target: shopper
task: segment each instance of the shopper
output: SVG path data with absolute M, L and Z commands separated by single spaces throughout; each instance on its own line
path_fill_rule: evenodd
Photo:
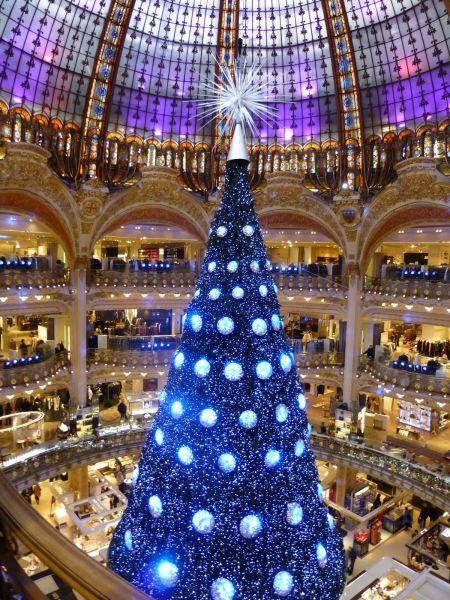
M 320 434 L 325 435 L 327 434 L 327 428 L 325 422 L 322 422 L 320 428 Z
M 117 409 L 120 414 L 120 418 L 121 422 L 125 420 L 128 421 L 127 410 L 127 408 L 123 400 L 124 399 L 120 399 Z
M 381 495 L 382 494 L 378 493 L 373 504 L 372 510 L 375 510 L 380 507 L 382 503 L 381 499 Z
M 21 341 L 19 345 L 19 350 L 22 358 L 23 357 L 27 357 L 28 353 L 28 347 L 24 339 L 21 339 Z
M 38 482 L 37 484 L 35 484 L 33 488 L 33 492 L 37 506 L 40 502 L 40 498 L 42 491 L 42 490 Z
M 402 523 L 405 530 L 407 531 L 411 528 L 412 524 L 412 518 L 410 509 L 406 506 L 402 517 Z
M 418 521 L 419 526 L 422 530 L 426 525 L 426 522 L 428 518 L 429 514 L 429 508 L 427 503 L 424 503 L 421 510 L 419 514 Z
M 352 575 L 353 573 L 355 563 L 357 556 L 357 554 L 353 546 L 348 550 L 348 567 L 347 571 L 348 575 Z

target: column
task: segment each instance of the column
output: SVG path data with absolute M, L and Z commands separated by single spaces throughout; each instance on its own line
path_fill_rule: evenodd
M 357 264 L 349 264 L 348 269 L 348 289 L 346 329 L 345 358 L 343 384 L 343 401 L 347 403 L 350 411 L 358 403 L 357 382 L 356 375 L 360 357 L 361 347 L 361 279 Z
M 89 497 L 88 469 L 87 465 L 81 467 L 75 468 L 68 471 L 68 481 L 69 485 L 73 491 L 79 493 L 79 498 L 81 499 Z
M 86 370 L 86 289 L 87 259 L 77 259 L 72 272 L 72 283 L 74 302 L 70 319 L 70 356 L 73 370 L 70 403 L 70 411 L 71 429 L 75 424 L 77 408 L 86 406 L 87 383 Z
M 357 471 L 348 467 L 344 466 L 338 466 L 336 476 L 336 504 L 343 506 L 345 505 L 345 498 L 346 494 L 354 488 L 356 481 Z

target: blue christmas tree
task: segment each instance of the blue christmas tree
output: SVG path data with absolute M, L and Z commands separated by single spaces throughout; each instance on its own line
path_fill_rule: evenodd
M 188 310 L 181 345 L 175 354 L 161 402 L 138 466 L 128 506 L 115 532 L 109 551 L 109 567 L 156 600 L 262 600 L 282 597 L 307 600 L 337 600 L 342 592 L 345 578 L 342 540 L 323 502 L 323 492 L 308 439 L 311 429 L 305 414 L 306 400 L 296 374 L 294 356 L 282 333 L 283 326 L 277 296 L 247 180 L 248 164 L 241 126 L 237 124 L 227 165 L 223 198 L 211 228 L 207 254 L 194 296 Z

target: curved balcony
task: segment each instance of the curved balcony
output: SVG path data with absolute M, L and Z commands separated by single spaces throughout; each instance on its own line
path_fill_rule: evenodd
M 46 381 L 58 375 L 70 365 L 69 353 L 66 351 L 55 354 L 48 358 L 38 362 L 12 368 L 6 368 L 0 369 L 0 390 L 11 387 L 26 386 L 36 384 L 41 381 Z
M 52 289 L 67 288 L 70 282 L 70 273 L 67 269 L 43 271 L 45 270 L 11 270 L 0 271 L 0 289 L 11 290 L 40 290 L 44 291 Z
M 440 372 L 436 375 L 431 375 L 394 368 L 388 364 L 375 361 L 373 364 L 365 363 L 360 366 L 361 372 L 369 373 L 380 381 L 397 385 L 404 389 L 409 389 L 417 391 L 423 391 L 431 393 L 446 394 L 450 391 L 450 378 L 447 374 L 447 370 Z
M 120 427 L 102 430 L 99 439 L 92 437 L 62 441 L 51 442 L 14 454 L 4 462 L 4 470 L 11 482 L 20 490 L 39 480 L 45 479 L 61 472 L 62 468 L 66 469 L 93 463 L 113 457 L 140 451 L 149 432 L 147 427 L 136 426 L 132 428 Z M 337 464 L 347 465 L 414 492 L 421 497 L 446 510 L 450 499 L 450 483 L 444 478 L 420 466 L 390 455 L 378 450 L 351 442 L 313 433 L 311 437 L 311 444 L 318 459 Z
M 432 281 L 421 279 L 401 279 L 397 280 L 365 277 L 365 290 L 367 294 L 375 296 L 380 296 L 399 299 L 404 298 L 424 300 L 433 300 L 445 302 L 450 301 L 450 282 L 442 281 Z
M 116 288 L 128 292 L 133 289 L 149 288 L 159 292 L 171 290 L 179 292 L 188 291 L 195 287 L 198 275 L 196 271 L 185 269 L 161 270 L 151 270 L 141 271 L 128 269 L 128 265 L 124 265 L 125 271 L 92 270 L 88 272 L 88 283 L 91 293 L 97 288 Z M 287 271 L 272 272 L 276 284 L 282 294 L 309 294 L 313 296 L 318 295 L 343 299 L 347 289 L 344 278 L 327 278 L 312 274 L 291 273 Z

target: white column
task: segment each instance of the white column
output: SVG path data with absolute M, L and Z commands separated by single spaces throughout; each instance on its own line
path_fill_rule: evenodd
M 344 379 L 343 386 L 343 401 L 347 403 L 350 410 L 352 405 L 356 405 L 358 399 L 357 396 L 356 376 L 361 350 L 361 278 L 358 269 L 349 265 L 348 273 L 349 277 L 347 308 L 347 318 L 345 354 Z
M 71 392 L 71 420 L 78 406 L 84 407 L 86 403 L 87 384 L 86 369 L 86 275 L 87 272 L 86 264 L 78 259 L 72 272 L 72 284 L 74 299 L 74 303 L 70 320 L 70 356 L 73 370 Z

